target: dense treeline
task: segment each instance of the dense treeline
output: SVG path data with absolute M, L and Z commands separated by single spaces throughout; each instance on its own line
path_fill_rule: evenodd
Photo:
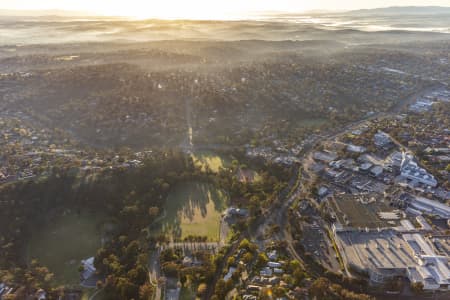
M 309 289 L 309 294 L 316 299 L 327 300 L 373 300 L 374 298 L 368 295 L 354 292 L 343 287 L 342 285 L 335 283 L 324 277 L 321 277 L 315 280 Z
M 195 165 L 191 157 L 176 151 L 155 152 L 141 167 L 112 169 L 96 175 L 82 176 L 72 170 L 54 168 L 48 177 L 32 181 L 21 182 L 2 186 L 0 193 L 0 225 L 2 229 L 0 240 L 2 251 L 0 257 L 1 280 L 23 286 L 31 290 L 51 286 L 52 278 L 50 271 L 42 266 L 48 275 L 41 280 L 33 279 L 32 272 L 21 254 L 34 228 L 42 224 L 51 216 L 69 210 L 80 213 L 87 210 L 101 212 L 113 223 L 114 230 L 108 235 L 102 248 L 98 250 L 95 261 L 99 276 L 106 279 L 101 283 L 110 299 L 145 299 L 153 290 L 147 279 L 147 269 L 149 248 L 154 242 L 167 240 L 163 237 L 150 236 L 149 225 L 162 214 L 164 205 L 171 188 L 180 182 L 195 180 L 211 183 L 229 192 L 231 204 L 236 204 L 242 207 L 250 207 L 251 211 L 256 213 L 267 201 L 271 201 L 284 185 L 289 173 L 282 168 L 261 161 L 251 162 L 250 166 L 260 173 L 262 179 L 257 183 L 249 183 L 241 182 L 237 179 L 236 170 L 250 167 L 235 160 L 230 169 L 222 170 L 217 174 Z M 211 277 L 211 273 L 201 279 L 205 281 Z M 25 273 L 30 275 L 24 280 Z
M 126 235 L 122 235 L 108 243 L 108 247 L 99 249 L 95 258 L 95 265 L 100 275 L 106 276 L 105 282 L 98 282 L 99 287 L 104 285 L 105 289 L 105 299 L 148 299 L 153 291 L 152 287 L 148 282 L 148 271 L 147 266 L 149 261 L 148 254 L 148 243 L 144 240 L 130 240 Z
M 232 161 L 232 164 L 229 170 L 222 170 L 215 179 L 218 185 L 224 188 L 230 193 L 231 205 L 244 208 L 248 208 L 250 212 L 250 218 L 247 223 L 252 223 L 262 212 L 279 199 L 279 195 L 287 185 L 293 173 L 294 166 L 290 168 L 269 162 L 261 158 L 257 158 L 250 160 L 246 158 L 246 164 L 239 164 L 239 161 L 244 161 L 244 154 L 236 151 L 234 154 L 237 159 Z M 229 176 L 230 173 L 235 174 L 241 170 L 256 170 L 261 180 L 249 183 L 240 181 L 237 176 Z
M 105 290 L 124 299 L 137 298 L 138 293 L 149 293 L 150 288 L 144 285 L 147 277 L 146 265 L 147 261 L 146 254 L 148 250 L 146 235 L 141 232 L 159 212 L 169 192 L 171 185 L 181 180 L 204 176 L 184 154 L 170 151 L 156 153 L 144 163 L 144 167 L 133 169 L 117 169 L 106 172 L 95 179 L 79 178 L 76 173 L 54 168 L 52 174 L 48 178 L 37 181 L 20 182 L 2 187 L 1 194 L 1 245 L 2 251 L 0 257 L 1 280 L 22 286 L 29 291 L 39 288 L 48 288 L 52 285 L 51 274 L 45 267 L 38 266 L 49 275 L 41 279 L 33 273 L 21 256 L 22 251 L 34 227 L 41 223 L 46 217 L 63 210 L 71 209 L 76 211 L 87 210 L 98 210 L 111 217 L 115 224 L 115 231 L 112 238 L 99 252 L 97 257 L 103 259 L 95 261 L 101 276 L 107 276 Z
M 186 158 L 183 154 L 174 152 L 157 153 L 147 160 L 142 168 L 130 169 L 116 169 L 106 172 L 95 179 L 79 178 L 76 173 L 54 168 L 51 174 L 48 178 L 35 181 L 20 182 L 2 187 L 0 199 L 1 209 L 0 225 L 2 229 L 1 238 L 2 248 L 5 250 L 0 257 L 0 265 L 3 269 L 20 260 L 18 256 L 24 240 L 35 224 L 52 213 L 62 209 L 70 208 L 77 210 L 86 209 L 102 211 L 111 216 L 120 219 L 122 223 L 127 225 L 126 231 L 131 232 L 136 228 L 141 228 L 144 224 L 148 224 L 148 207 L 161 207 L 169 191 L 171 184 L 193 173 L 195 169 L 192 162 Z

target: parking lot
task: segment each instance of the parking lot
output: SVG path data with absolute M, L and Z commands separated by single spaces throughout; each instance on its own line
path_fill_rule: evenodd
M 302 223 L 303 231 L 302 240 L 302 244 L 307 252 L 311 253 L 314 258 L 319 260 L 320 263 L 327 268 L 336 272 L 340 272 L 340 265 L 338 261 L 332 244 L 323 228 L 315 221 L 311 224 L 307 223 Z

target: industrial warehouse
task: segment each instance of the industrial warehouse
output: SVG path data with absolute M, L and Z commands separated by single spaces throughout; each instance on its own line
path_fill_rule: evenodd
M 438 254 L 434 249 L 434 244 L 420 233 L 406 233 L 409 229 L 401 228 L 396 229 L 391 229 L 367 231 L 348 231 L 336 232 L 336 237 L 339 242 L 339 246 L 348 267 L 363 273 L 367 273 L 373 283 L 382 283 L 391 278 L 398 276 L 405 276 L 412 282 L 421 282 L 425 290 L 445 289 L 449 289 L 450 281 L 450 270 L 448 266 L 448 256 Z

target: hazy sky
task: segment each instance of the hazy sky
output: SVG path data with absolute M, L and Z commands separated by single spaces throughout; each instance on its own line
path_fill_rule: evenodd
M 296 12 L 305 10 L 318 9 L 338 10 L 395 6 L 418 5 L 431 5 L 450 6 L 450 0 L 330 0 L 0 0 L 0 9 L 55 9 L 88 11 L 108 15 L 121 15 L 141 17 L 177 17 L 214 18 L 238 15 L 243 15 L 247 12 L 256 11 L 285 11 Z

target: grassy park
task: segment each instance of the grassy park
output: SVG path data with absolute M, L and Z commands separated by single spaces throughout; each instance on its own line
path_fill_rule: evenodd
M 224 191 L 216 188 L 209 184 L 197 182 L 188 182 L 177 185 L 173 188 L 167 200 L 165 209 L 166 213 L 166 217 L 163 221 L 163 230 L 171 232 L 174 237 L 182 239 L 190 235 L 203 236 L 207 236 L 209 241 L 217 241 L 219 237 L 219 233 L 221 214 L 225 210 L 228 194 Z
M 79 275 L 78 268 L 81 260 L 95 255 L 97 250 L 101 245 L 101 223 L 104 218 L 90 213 L 83 213 L 79 215 L 74 213 L 64 215 L 60 215 L 49 221 L 35 231 L 28 245 L 27 254 L 28 260 L 37 259 L 43 264 L 48 266 L 49 270 L 55 274 L 55 280 L 58 284 L 75 285 L 79 284 Z
M 200 151 L 193 154 L 192 155 L 193 160 L 196 165 L 200 167 L 204 170 L 207 168 L 216 173 L 219 172 L 220 168 L 226 168 L 230 166 L 231 162 L 229 158 L 218 155 L 210 151 Z

